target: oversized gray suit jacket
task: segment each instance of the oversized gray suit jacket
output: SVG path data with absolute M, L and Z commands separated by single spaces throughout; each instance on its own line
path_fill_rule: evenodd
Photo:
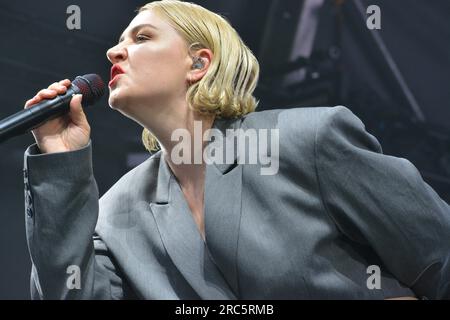
M 206 243 L 202 239 L 177 181 L 159 152 L 121 178 L 99 201 L 97 188 L 93 173 L 90 144 L 79 151 L 41 155 L 35 145 L 25 152 L 26 232 L 32 262 L 31 283 L 32 298 L 51 299 L 120 299 L 133 298 L 156 299 L 381 299 L 399 296 L 414 296 L 433 299 L 450 298 L 450 207 L 424 182 L 416 168 L 405 159 L 384 155 L 376 138 L 366 132 L 363 123 L 347 108 L 340 106 L 265 111 L 253 113 L 236 120 L 216 120 L 213 127 L 224 132 L 228 128 L 279 129 L 279 173 L 274 175 L 260 175 L 260 164 L 208 164 L 206 170 L 204 204 Z M 74 266 L 79 269 L 78 286 L 74 280 Z M 377 274 L 370 266 L 378 266 L 381 273 Z

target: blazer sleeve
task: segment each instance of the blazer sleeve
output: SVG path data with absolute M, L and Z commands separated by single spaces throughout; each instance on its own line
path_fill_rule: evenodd
M 342 233 L 354 241 L 370 246 L 382 260 L 386 268 L 400 281 L 411 288 L 418 296 L 433 299 L 450 298 L 450 207 L 422 178 L 415 166 L 406 159 L 384 155 L 377 139 L 365 131 L 364 125 L 349 109 L 341 106 L 327 109 L 316 131 L 314 147 L 317 177 L 324 207 Z
M 112 258 L 105 244 L 94 232 L 98 216 L 98 190 L 93 174 L 91 153 L 91 144 L 77 151 L 42 155 L 36 145 L 29 147 L 25 153 L 24 165 L 26 226 L 27 242 L 32 263 L 31 280 L 31 299 L 118 299 L 123 298 L 122 279 L 116 269 Z

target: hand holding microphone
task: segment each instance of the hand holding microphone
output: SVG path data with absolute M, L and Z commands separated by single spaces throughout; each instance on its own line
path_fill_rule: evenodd
M 1 121 L 0 122 L 0 141 L 3 141 L 13 136 L 25 133 L 31 130 L 38 146 L 42 153 L 50 153 L 71 151 L 79 149 L 87 145 L 90 138 L 90 127 L 81 104 L 87 105 L 95 103 L 104 93 L 104 86 L 103 82 L 99 76 L 94 74 L 82 76 L 78 76 L 73 82 L 67 79 L 52 84 L 46 89 L 39 91 L 36 96 L 26 102 L 25 109 Z
M 70 111 L 64 115 L 48 121 L 42 125 L 31 131 L 38 146 L 42 153 L 49 153 L 70 151 L 82 148 L 89 142 L 90 136 L 90 127 L 81 105 L 82 99 L 82 95 L 78 94 L 73 96 L 70 102 Z M 45 99 L 52 99 L 61 94 L 65 94 L 71 84 L 70 80 L 66 79 L 58 83 L 54 83 L 46 89 L 39 91 L 36 96 L 26 102 L 25 109 L 35 105 Z

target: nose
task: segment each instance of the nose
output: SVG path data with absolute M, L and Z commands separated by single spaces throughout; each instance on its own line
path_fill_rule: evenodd
M 122 61 L 126 59 L 128 54 L 126 49 L 123 45 L 119 44 L 111 48 L 107 51 L 107 57 L 109 61 L 113 64 Z

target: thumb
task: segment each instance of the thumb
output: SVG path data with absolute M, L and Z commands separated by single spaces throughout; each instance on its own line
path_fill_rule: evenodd
M 70 113 L 71 119 L 74 123 L 76 125 L 80 125 L 85 122 L 87 121 L 81 102 L 82 102 L 82 94 L 78 94 L 73 96 L 70 103 Z

